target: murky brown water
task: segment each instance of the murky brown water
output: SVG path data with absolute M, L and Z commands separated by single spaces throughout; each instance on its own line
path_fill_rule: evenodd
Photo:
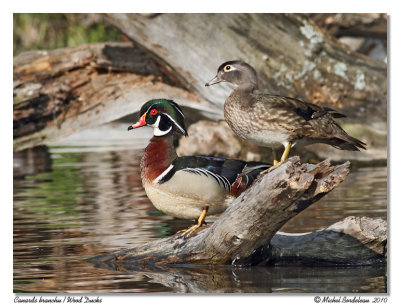
M 375 268 L 256 267 L 248 268 L 226 267 L 197 267 L 189 266 L 157 271 L 128 271 L 120 272 L 95 267 L 84 260 L 94 256 L 143 244 L 151 240 L 167 236 L 188 226 L 190 222 L 174 219 L 157 211 L 148 200 L 141 185 L 139 170 L 141 150 L 149 138 L 139 138 L 130 134 L 129 138 L 108 141 L 104 130 L 102 142 L 94 140 L 74 143 L 74 138 L 61 147 L 41 148 L 37 152 L 14 155 L 14 279 L 14 292 L 59 292 L 78 293 L 149 292 L 195 292 L 199 293 L 222 292 L 387 292 L 386 268 Z M 387 208 L 387 167 L 361 168 L 353 171 L 340 187 L 289 222 L 282 230 L 289 232 L 305 232 L 320 229 L 351 215 L 386 218 Z

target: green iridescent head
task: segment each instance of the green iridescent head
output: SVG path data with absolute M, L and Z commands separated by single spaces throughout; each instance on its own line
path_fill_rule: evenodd
M 128 127 L 128 130 L 137 128 L 143 126 L 150 126 L 154 128 L 154 136 L 163 136 L 171 132 L 175 132 L 187 136 L 187 132 L 184 123 L 184 115 L 178 104 L 171 100 L 165 99 L 154 99 L 145 103 L 141 108 L 140 113 L 140 117 L 138 122 Z

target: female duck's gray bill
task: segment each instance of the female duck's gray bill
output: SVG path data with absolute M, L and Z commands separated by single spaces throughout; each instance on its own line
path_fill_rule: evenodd
M 223 80 L 218 77 L 218 75 L 216 76 L 211 80 L 209 82 L 205 84 L 205 86 L 209 86 L 222 82 Z

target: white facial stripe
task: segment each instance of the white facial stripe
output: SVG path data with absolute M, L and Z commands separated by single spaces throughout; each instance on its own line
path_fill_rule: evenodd
M 166 115 L 170 120 L 174 122 L 175 125 L 180 129 L 183 134 L 185 133 L 184 129 L 170 116 L 168 114 L 164 113 L 164 115 Z
M 153 108 L 153 105 L 151 105 L 146 111 L 145 113 L 147 114 L 149 111 L 152 106 Z
M 158 182 L 164 178 L 162 177 L 165 177 L 174 166 L 172 165 L 171 164 L 168 168 L 155 179 L 152 181 L 155 183 L 160 183 Z
M 179 111 L 179 113 L 183 116 L 181 117 L 185 117 L 183 113 L 179 108 L 174 108 Z

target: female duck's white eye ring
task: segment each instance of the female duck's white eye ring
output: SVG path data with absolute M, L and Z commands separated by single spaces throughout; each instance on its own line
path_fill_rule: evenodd
M 230 65 L 226 65 L 224 68 L 224 72 L 225 70 L 226 72 L 230 70 L 231 70 L 231 66 Z

